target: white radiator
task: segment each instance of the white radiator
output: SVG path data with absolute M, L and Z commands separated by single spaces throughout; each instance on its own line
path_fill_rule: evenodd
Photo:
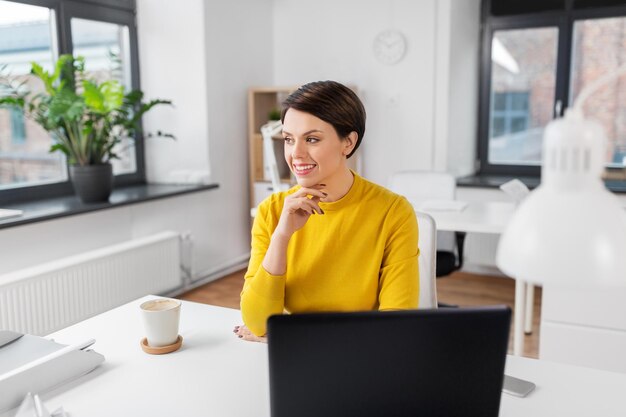
M 164 232 L 151 236 L 137 239 L 20 270 L 0 276 L 0 328 L 36 335 L 45 335 L 145 295 L 163 293 L 181 285 L 180 256 L 180 235 L 174 232 Z

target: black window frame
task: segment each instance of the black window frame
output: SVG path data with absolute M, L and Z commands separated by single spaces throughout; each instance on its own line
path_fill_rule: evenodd
M 56 29 L 56 40 L 58 47 L 58 55 L 71 54 L 73 50 L 71 28 L 71 18 L 85 19 L 128 26 L 129 32 L 129 37 L 131 69 L 131 89 L 140 89 L 138 39 L 136 21 L 136 0 L 93 0 L 89 1 L 71 0 L 6 0 L 12 2 L 44 7 L 54 10 Z M 66 181 L 37 185 L 11 188 L 4 190 L 0 190 L 0 203 L 9 204 L 70 195 L 74 193 L 69 177 Z M 122 186 L 142 184 L 146 184 L 143 135 L 139 132 L 134 139 L 136 166 L 136 172 L 115 176 L 115 186 Z
M 558 37 L 555 94 L 554 98 L 553 109 L 556 109 L 557 104 L 560 100 L 560 113 L 553 112 L 553 117 L 558 117 L 562 115 L 569 105 L 571 59 L 574 23 L 578 20 L 618 17 L 626 17 L 626 0 L 619 6 L 612 5 L 589 8 L 576 8 L 575 0 L 565 0 L 563 9 L 535 13 L 508 15 L 492 16 L 490 11 L 492 2 L 505 0 L 483 0 L 481 12 L 482 25 L 480 55 L 479 106 L 478 135 L 477 147 L 478 163 L 477 174 L 487 176 L 494 175 L 540 177 L 541 165 L 534 166 L 507 164 L 491 164 L 488 158 L 490 133 L 491 81 L 491 44 L 494 32 L 499 30 L 550 27 L 558 28 Z

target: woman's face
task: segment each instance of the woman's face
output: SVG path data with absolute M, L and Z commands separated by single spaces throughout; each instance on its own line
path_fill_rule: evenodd
M 309 187 L 319 184 L 331 185 L 334 178 L 339 178 L 346 171 L 346 156 L 352 150 L 355 141 L 350 137 L 341 139 L 332 125 L 311 114 L 293 109 L 289 109 L 285 115 L 283 124 L 284 150 L 285 159 L 296 178 L 299 185 L 303 187 Z

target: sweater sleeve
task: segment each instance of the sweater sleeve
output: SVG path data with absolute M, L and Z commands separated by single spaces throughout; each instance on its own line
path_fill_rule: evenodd
M 273 201 L 271 198 L 262 203 L 259 207 L 253 223 L 251 243 L 251 254 L 242 292 L 240 305 L 244 324 L 257 336 L 262 336 L 266 334 L 266 322 L 269 316 L 283 313 L 286 275 L 277 276 L 272 275 L 263 268 L 262 262 L 268 249 L 271 237 L 276 225 L 277 219 L 273 219 L 270 207 Z
M 410 309 L 417 308 L 419 300 L 418 237 L 418 226 L 416 216 L 412 205 L 403 197 L 399 197 L 391 208 L 385 226 L 386 244 L 380 272 L 379 285 L 379 310 Z

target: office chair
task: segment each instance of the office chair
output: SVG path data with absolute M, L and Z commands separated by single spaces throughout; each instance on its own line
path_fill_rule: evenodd
M 455 178 L 451 174 L 422 171 L 402 171 L 392 174 L 389 183 L 389 189 L 406 197 L 413 205 L 415 209 L 419 210 L 419 205 L 429 200 L 455 200 L 456 184 Z M 460 232 L 437 232 L 436 273 L 436 277 L 444 277 L 463 267 L 463 247 L 466 233 Z
M 418 258 L 419 268 L 420 292 L 418 309 L 426 309 L 437 308 L 436 273 L 436 227 L 433 218 L 426 213 L 416 212 L 419 231 L 418 245 L 420 253 Z

